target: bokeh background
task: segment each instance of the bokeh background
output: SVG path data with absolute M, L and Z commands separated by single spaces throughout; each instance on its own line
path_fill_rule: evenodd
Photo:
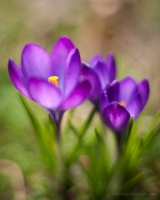
M 43 165 L 40 161 L 40 156 L 39 149 L 28 118 L 19 98 L 18 93 L 12 85 L 8 76 L 8 72 L 7 63 L 9 58 L 12 57 L 16 63 L 20 65 L 20 58 L 23 47 L 28 43 L 35 43 L 41 46 L 50 52 L 54 43 L 60 36 L 65 35 L 69 36 L 80 51 L 81 57 L 84 61 L 88 62 L 94 54 L 99 53 L 106 57 L 108 52 L 112 52 L 115 54 L 118 68 L 118 79 L 128 75 L 132 76 L 138 81 L 145 77 L 149 79 L 151 90 L 150 98 L 147 107 L 143 113 L 145 115 L 151 117 L 159 110 L 160 106 L 160 42 L 160 0 L 77 0 L 29 0 L 25 1 L 17 0 L 0 0 L 0 199 L 5 200 L 17 199 L 40 199 L 39 195 L 39 191 L 44 192 L 45 181 L 42 181 L 44 185 L 38 184 L 43 178 Z M 46 114 L 42 108 L 32 102 L 28 101 L 38 118 L 45 120 Z M 84 120 L 86 114 L 86 108 L 90 109 L 91 105 L 88 103 L 82 106 L 85 110 L 81 109 L 77 109 L 77 118 L 74 120 L 80 122 Z

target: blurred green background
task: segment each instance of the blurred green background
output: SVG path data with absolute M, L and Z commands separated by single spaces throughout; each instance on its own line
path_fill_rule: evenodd
M 69 36 L 80 50 L 82 60 L 89 61 L 94 54 L 99 53 L 106 57 L 107 53 L 110 51 L 114 52 L 117 59 L 118 71 L 118 77 L 121 78 L 126 75 L 132 75 L 138 82 L 144 77 L 148 77 L 151 85 L 151 96 L 144 114 L 150 117 L 160 109 L 159 98 L 160 100 L 160 82 L 159 78 L 160 72 L 160 0 L 134 0 L 136 1 L 118 0 L 113 1 L 107 0 L 81 0 L 77 1 L 71 0 L 30 0 L 26 1 L 14 0 L 0 0 L 0 199 L 5 200 L 9 200 L 13 199 L 13 194 L 17 196 L 16 200 L 21 199 L 25 199 L 23 192 L 25 184 L 26 196 L 30 199 L 40 199 L 39 192 L 43 193 L 44 187 L 40 183 L 46 184 L 42 175 L 44 167 L 40 160 L 39 148 L 35 138 L 27 115 L 21 103 L 17 92 L 11 83 L 8 74 L 7 62 L 11 56 L 20 67 L 20 57 L 24 46 L 28 43 L 35 43 L 41 46 L 50 52 L 54 43 L 61 35 L 65 35 Z M 42 120 L 48 120 L 45 111 L 33 102 L 28 101 L 38 118 Z M 77 109 L 77 121 L 84 120 L 86 113 Z M 82 107 L 85 109 L 89 107 L 89 102 Z M 17 178 L 12 182 L 12 176 Z

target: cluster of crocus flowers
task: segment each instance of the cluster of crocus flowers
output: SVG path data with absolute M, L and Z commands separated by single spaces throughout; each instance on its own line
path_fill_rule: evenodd
M 16 65 L 14 61 L 11 58 L 8 65 L 10 78 L 13 84 L 18 91 L 25 96 L 30 99 L 36 102 L 45 108 L 49 112 L 53 119 L 57 127 L 57 135 L 59 135 L 59 126 L 62 115 L 65 110 L 72 108 L 80 104 L 88 98 L 91 88 L 90 83 L 81 76 L 82 72 L 82 66 L 80 56 L 78 49 L 74 46 L 70 39 L 66 37 L 61 37 L 57 42 L 53 48 L 53 49 L 50 55 L 43 49 L 41 47 L 34 44 L 29 44 L 24 47 L 21 58 L 21 68 Z
M 137 84 L 131 77 L 127 77 L 120 81 L 115 80 L 116 78 L 116 65 L 114 57 L 112 53 L 109 54 L 106 60 L 99 55 L 94 56 L 88 64 L 81 61 L 79 52 L 70 39 L 64 36 L 59 39 L 53 48 L 51 54 L 48 54 L 44 49 L 37 45 L 33 44 L 29 44 L 24 47 L 21 58 L 21 67 L 18 67 L 12 59 L 10 59 L 8 64 L 10 79 L 17 90 L 26 97 L 36 102 L 45 108 L 55 122 L 57 129 L 57 138 L 60 138 L 60 123 L 64 111 L 77 106 L 83 102 L 88 98 L 91 102 L 95 104 L 99 103 L 100 112 L 103 120 L 108 126 L 115 131 L 120 139 L 127 126 L 130 118 L 132 115 L 135 120 L 144 107 L 148 99 L 149 93 L 149 85 L 146 79 Z

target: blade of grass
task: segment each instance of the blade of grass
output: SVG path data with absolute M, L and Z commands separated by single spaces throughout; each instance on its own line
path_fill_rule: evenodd
M 81 140 L 84 136 L 92 120 L 94 116 L 94 115 L 98 109 L 99 107 L 99 103 L 97 103 L 93 108 L 90 113 L 86 121 L 82 127 L 83 128 L 79 131 L 80 139 Z
M 54 153 L 52 148 L 53 144 L 53 140 L 47 140 L 46 133 L 46 129 L 45 131 L 43 127 L 42 129 L 42 123 L 38 122 L 38 121 L 33 112 L 28 105 L 25 100 L 20 94 L 20 99 L 28 115 L 35 133 L 37 140 L 40 146 L 40 149 L 42 154 L 42 158 L 47 167 L 51 174 L 55 173 L 54 172 L 55 164 Z
M 122 186 L 122 191 L 127 191 L 128 190 L 140 181 L 140 179 L 142 179 L 145 173 L 144 171 L 140 173 L 129 181 Z

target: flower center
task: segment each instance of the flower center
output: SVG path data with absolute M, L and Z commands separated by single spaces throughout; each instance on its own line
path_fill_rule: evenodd
M 121 106 L 126 107 L 126 105 L 124 101 L 120 101 L 119 103 Z
M 48 78 L 48 82 L 56 86 L 57 88 L 58 86 L 58 77 L 56 76 L 51 76 Z

